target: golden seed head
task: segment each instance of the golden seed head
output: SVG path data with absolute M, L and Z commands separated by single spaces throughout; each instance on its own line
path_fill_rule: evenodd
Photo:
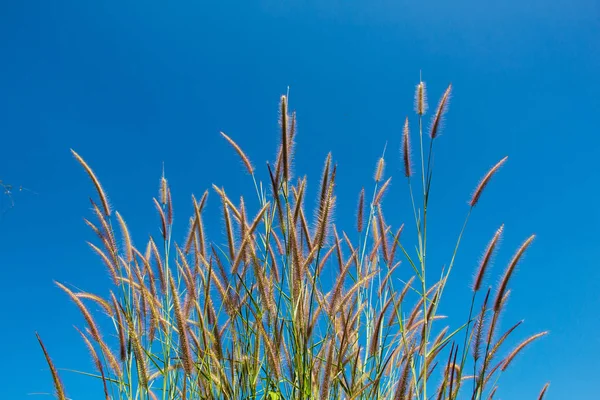
M 385 161 L 383 157 L 381 157 L 378 162 L 374 178 L 376 182 L 378 182 L 382 180 L 385 165 Z
M 422 116 L 426 113 L 427 109 L 427 105 L 426 88 L 425 84 L 422 80 L 416 87 L 415 96 L 415 110 L 418 115 Z
M 161 203 L 164 205 L 166 205 L 167 201 L 167 188 L 168 186 L 166 178 L 163 176 L 161 177 L 160 188 L 160 195 Z
M 402 142 L 403 163 L 404 163 L 405 175 L 408 179 L 412 174 L 412 168 L 410 147 L 409 130 L 409 121 L 407 116 L 403 129 Z

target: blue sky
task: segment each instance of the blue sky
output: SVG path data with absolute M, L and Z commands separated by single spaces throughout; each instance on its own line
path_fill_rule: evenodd
M 53 279 L 103 295 L 109 283 L 103 268 L 84 242 L 93 238 L 81 219 L 90 216 L 88 199 L 94 189 L 68 151 L 74 147 L 95 169 L 110 197 L 140 241 L 158 230 L 151 199 L 155 195 L 163 161 L 172 186 L 180 231 L 185 229 L 191 193 L 200 194 L 213 183 L 226 186 L 231 196 L 252 195 L 253 185 L 218 132 L 225 131 L 243 147 L 266 181 L 264 162 L 276 154 L 278 98 L 290 87 L 290 104 L 298 113 L 298 158 L 294 167 L 316 185 L 322 162 L 330 149 L 339 166 L 337 223 L 349 226 L 361 186 L 371 185 L 374 165 L 387 142 L 388 172 L 396 177 L 386 201 L 388 219 L 394 226 L 411 220 L 399 154 L 401 125 L 406 115 L 413 117 L 413 90 L 422 69 L 432 108 L 449 82 L 455 87 L 435 158 L 436 172 L 430 213 L 432 264 L 446 264 L 472 189 L 484 172 L 506 154 L 510 159 L 486 191 L 471 220 L 447 295 L 450 309 L 464 306 L 475 265 L 487 241 L 502 222 L 506 232 L 493 274 L 497 277 L 518 245 L 533 232 L 538 235 L 511 285 L 513 292 L 503 323 L 525 319 L 521 338 L 545 329 L 552 333 L 527 350 L 502 379 L 501 398 L 535 398 L 546 380 L 552 383 L 547 399 L 591 398 L 597 391 L 600 351 L 599 285 L 600 279 L 600 189 L 597 164 L 600 144 L 596 119 L 600 106 L 600 4 L 594 0 L 478 1 L 294 1 L 147 1 L 3 2 L 0 8 L 0 130 L 1 134 L 0 180 L 34 190 L 15 194 L 16 206 L 0 218 L 0 251 L 3 355 L 1 399 L 28 399 L 30 393 L 51 392 L 51 379 L 33 333 L 38 329 L 59 368 L 91 370 L 89 357 L 72 324 L 83 324 L 76 308 L 52 283 Z M 63 371 L 69 394 L 75 399 L 101 398 L 88 394 L 90 380 Z M 215 214 L 213 227 L 221 222 Z

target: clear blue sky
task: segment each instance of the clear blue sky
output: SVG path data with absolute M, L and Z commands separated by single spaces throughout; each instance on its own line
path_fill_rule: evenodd
M 342 226 L 352 219 L 360 186 L 371 184 L 374 165 L 387 140 L 389 172 L 396 176 L 386 203 L 389 222 L 395 225 L 411 220 L 398 152 L 402 120 L 412 113 L 413 90 L 422 69 L 432 107 L 450 81 L 455 88 L 438 149 L 431 216 L 431 246 L 436 264 L 446 264 L 471 191 L 483 173 L 505 154 L 510 158 L 483 197 L 472 218 L 447 295 L 451 306 L 464 307 L 474 267 L 487 241 L 502 222 L 507 226 L 493 276 L 498 276 L 519 243 L 533 232 L 538 236 L 517 273 L 504 325 L 525 318 L 520 338 L 547 328 L 552 333 L 526 351 L 502 379 L 502 399 L 534 399 L 545 381 L 552 381 L 548 399 L 590 399 L 597 395 L 600 355 L 600 267 L 600 182 L 598 178 L 600 87 L 600 4 L 596 0 L 444 1 L 211 1 L 63 1 L 4 1 L 0 7 L 0 179 L 36 191 L 15 196 L 16 206 L 0 219 L 0 302 L 3 306 L 0 399 L 28 399 L 28 393 L 51 391 L 51 380 L 33 332 L 39 330 L 59 368 L 92 370 L 91 360 L 72 326 L 83 322 L 75 306 L 52 283 L 53 278 L 104 295 L 109 283 L 103 267 L 84 242 L 93 238 L 81 219 L 90 216 L 88 199 L 94 189 L 68 151 L 72 146 L 93 166 L 113 202 L 140 241 L 158 230 L 151 199 L 155 195 L 163 160 L 172 186 L 180 231 L 185 229 L 191 193 L 199 194 L 213 183 L 227 186 L 231 195 L 252 194 L 252 186 L 237 159 L 217 133 L 222 129 L 238 141 L 266 179 L 263 160 L 274 158 L 279 96 L 291 86 L 291 106 L 298 111 L 298 172 L 309 174 L 315 187 L 324 156 L 330 149 L 339 165 L 337 219 Z M 87 391 L 95 381 L 62 372 L 71 398 L 96 399 Z

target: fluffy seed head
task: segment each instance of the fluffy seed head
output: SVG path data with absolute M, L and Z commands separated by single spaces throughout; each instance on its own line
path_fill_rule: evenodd
M 357 229 L 359 233 L 362 232 L 364 220 L 364 188 L 362 188 L 359 197 L 357 215 Z
M 173 295 L 173 302 L 177 326 L 179 333 L 179 338 L 181 349 L 182 364 L 185 372 L 188 376 L 191 375 L 193 368 L 193 363 L 187 335 L 188 330 L 186 324 L 182 311 L 181 305 L 177 288 L 171 274 L 169 278 L 170 287 Z
M 160 186 L 160 191 L 159 196 L 163 205 L 166 205 L 167 201 L 167 192 L 168 184 L 167 179 L 163 176 L 161 177 Z
M 40 337 L 36 331 L 36 336 L 44 354 L 46 360 L 51 372 L 56 393 L 58 400 L 66 400 L 66 397 L 63 384 L 53 363 Z
M 504 361 L 501 368 L 502 371 L 505 371 L 516 356 L 528 345 L 537 339 L 542 337 L 549 333 L 546 331 L 534 335 L 530 337 L 524 341 L 514 349 Z
M 87 173 L 92 181 L 97 191 L 101 201 L 103 208 L 105 216 L 110 216 L 111 212 L 110 206 L 106 195 L 99 181 L 94 173 L 87 163 L 83 159 L 78 153 L 71 149 L 72 153 L 78 162 L 80 163 Z
M 412 168 L 410 148 L 409 129 L 409 121 L 407 116 L 404 125 L 402 139 L 402 150 L 404 166 L 405 174 L 406 177 L 410 177 L 412 174 Z
M 171 227 L 173 223 L 173 205 L 171 193 L 170 188 L 168 188 L 167 191 L 167 223 L 169 227 Z
M 125 326 L 123 322 L 122 315 L 121 307 L 112 291 L 110 291 L 111 299 L 115 312 L 117 323 L 118 334 L 120 347 L 120 359 L 122 362 L 126 360 L 126 354 L 127 356 L 126 350 L 125 332 Z
M 124 249 L 126 257 L 127 262 L 131 262 L 133 258 L 132 244 L 130 234 L 126 224 L 119 212 L 116 212 L 116 216 L 118 220 L 119 224 L 121 228 L 124 244 Z
M 223 137 L 225 138 L 238 154 L 245 166 L 248 172 L 252 175 L 254 171 L 254 169 L 249 159 L 243 151 L 236 142 L 223 132 L 220 132 Z
M 536 235 L 532 235 L 522 244 L 513 257 L 508 266 L 502 280 L 495 299 L 494 309 L 496 312 L 500 310 L 503 302 L 505 292 L 508 286 L 508 283 L 516 267 L 516 266 L 526 250 L 534 240 L 535 236 Z
M 75 328 L 81 336 L 91 356 L 97 370 L 100 373 L 104 388 L 105 399 L 109 400 L 110 398 L 108 394 L 106 381 L 103 367 L 101 362 L 95 349 L 90 341 L 86 335 L 82 331 L 75 327 Z
M 416 87 L 415 96 L 415 110 L 417 114 L 421 116 L 425 114 L 427 110 L 427 105 L 426 88 L 425 83 L 421 81 Z
M 385 161 L 383 157 L 381 157 L 378 162 L 374 178 L 376 183 L 382 180 L 385 165 Z
M 483 336 L 483 328 L 485 321 L 485 315 L 487 308 L 487 304 L 489 297 L 490 293 L 490 289 L 488 289 L 479 315 L 477 320 L 475 324 L 473 335 L 473 357 L 475 361 L 479 359 L 481 355 L 481 348 Z
M 482 193 L 485 188 L 490 180 L 499 169 L 506 161 L 509 158 L 506 156 L 490 169 L 487 173 L 482 179 L 476 188 L 469 202 L 469 206 L 473 207 L 477 204 Z
M 387 189 L 392 178 L 391 177 L 387 179 L 381 187 L 378 193 L 377 193 L 373 202 L 373 205 L 378 205 L 381 200 Z
M 87 308 L 75 294 L 69 289 L 65 286 L 60 283 L 55 281 L 55 284 L 60 288 L 66 293 L 67 293 L 72 300 L 77 306 L 80 310 L 90 329 L 93 338 L 98 342 L 102 342 L 101 336 L 98 329 L 96 324 L 91 314 Z
M 489 265 L 492 258 L 498 242 L 502 234 L 504 228 L 503 224 L 497 231 L 489 243 L 484 254 L 480 263 L 473 287 L 473 291 L 476 292 L 480 289 L 486 271 Z
M 430 134 L 431 139 L 435 139 L 438 135 L 442 119 L 444 115 L 447 110 L 447 106 L 452 86 L 453 85 L 449 85 L 441 99 L 432 123 Z

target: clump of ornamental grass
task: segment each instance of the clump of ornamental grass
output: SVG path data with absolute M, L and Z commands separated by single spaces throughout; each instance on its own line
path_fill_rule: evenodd
M 391 227 L 384 215 L 384 200 L 392 178 L 385 176 L 385 156 L 378 159 L 373 181 L 359 192 L 355 227 L 346 233 L 334 224 L 337 167 L 331 153 L 327 156 L 320 179 L 315 210 L 306 210 L 308 178 L 293 172 L 296 113 L 289 113 L 286 95 L 279 104 L 280 134 L 276 159 L 260 175 L 247 154 L 228 134 L 220 133 L 237 154 L 256 187 L 256 196 L 230 199 L 224 187 L 214 186 L 198 197 L 192 195 L 189 228 L 185 237 L 173 238 L 174 209 L 169 182 L 163 174 L 154 203 L 159 217 L 157 232 L 144 243 L 135 242 L 123 215 L 112 209 L 98 177 L 79 154 L 72 152 L 96 188 L 97 200 L 92 200 L 93 219 L 84 220 L 96 236 L 89 244 L 107 270 L 114 286 L 101 295 L 72 290 L 62 283 L 56 283 L 81 312 L 85 325 L 77 328 L 96 371 L 85 375 L 98 379 L 95 398 L 116 399 L 449 399 L 492 399 L 505 372 L 523 350 L 548 332 L 542 332 L 524 338 L 512 351 L 504 347 L 522 321 L 503 331 L 500 324 L 515 270 L 535 236 L 529 236 L 515 252 L 496 288 L 484 288 L 505 227 L 501 225 L 491 238 L 476 269 L 468 318 L 458 327 L 443 326 L 444 316 L 438 312 L 469 219 L 507 158 L 503 158 L 482 176 L 469 201 L 464 223 L 444 269 L 428 263 L 428 210 L 432 178 L 432 158 L 450 98 L 451 85 L 443 94 L 430 123 L 429 135 L 423 135 L 423 120 L 427 111 L 425 83 L 418 83 L 415 96 L 418 130 L 413 134 L 407 116 L 401 134 L 401 156 L 414 215 L 414 225 Z M 215 212 L 222 214 L 224 238 L 209 239 L 203 220 L 211 196 Z M 43 342 L 38 336 L 59 399 L 66 399 L 66 390 Z M 416 233 L 416 251 L 402 245 L 408 230 Z M 419 159 L 413 162 L 412 143 L 417 143 Z M 547 384 L 538 397 L 546 394 Z M 414 304 L 406 300 L 417 296 Z

